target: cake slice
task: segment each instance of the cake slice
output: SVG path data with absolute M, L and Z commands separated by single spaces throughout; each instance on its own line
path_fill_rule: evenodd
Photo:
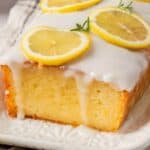
M 37 119 L 48 120 L 66 124 L 78 125 L 83 124 L 100 130 L 107 131 L 116 131 L 122 124 L 133 105 L 137 102 L 142 95 L 145 89 L 150 83 L 150 65 L 143 71 L 135 87 L 130 91 L 125 90 L 121 90 L 110 84 L 105 82 L 94 79 L 89 78 L 88 75 L 81 71 L 74 71 L 68 68 L 64 67 L 48 67 L 44 66 L 40 67 L 36 64 L 28 63 L 22 64 L 16 64 L 12 66 L 15 68 L 15 74 L 12 68 L 7 65 L 1 65 L 0 71 L 3 75 L 3 79 L 5 86 L 5 99 L 9 116 L 14 117 L 28 117 Z

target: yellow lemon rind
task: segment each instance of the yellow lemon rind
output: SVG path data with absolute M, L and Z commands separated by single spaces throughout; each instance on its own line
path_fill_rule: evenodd
M 56 13 L 54 12 L 60 13 L 64 13 L 76 11 L 85 9 L 96 4 L 100 2 L 102 0 L 88 0 L 87 2 L 83 2 L 71 5 L 69 5 L 61 7 L 48 7 L 47 2 L 47 0 L 41 0 L 39 5 L 43 13 Z
M 145 2 L 150 3 L 150 0 L 135 0 L 138 2 Z
M 113 44 L 127 48 L 134 49 L 132 50 L 137 49 L 142 49 L 147 47 L 150 46 L 150 25 L 146 22 L 139 16 L 137 14 L 133 13 L 131 15 L 136 18 L 141 22 L 143 23 L 146 28 L 147 32 L 148 32 L 147 37 L 145 40 L 141 41 L 131 41 L 125 40 L 115 35 L 111 35 L 113 34 L 107 32 L 105 29 L 101 28 L 96 24 L 94 20 L 97 15 L 98 14 L 103 11 L 115 10 L 122 11 L 124 13 L 130 13 L 128 12 L 127 12 L 118 8 L 112 7 L 106 7 L 108 8 L 104 8 L 100 10 L 97 10 L 90 15 L 90 19 L 91 21 L 90 25 L 92 32 L 96 34 L 105 40 Z

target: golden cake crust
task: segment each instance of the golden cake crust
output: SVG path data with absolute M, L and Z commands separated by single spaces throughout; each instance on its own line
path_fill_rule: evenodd
M 0 65 L 0 70 L 2 71 L 3 75 L 3 80 L 5 84 L 5 98 L 6 106 L 8 113 L 11 117 L 16 117 L 17 109 L 15 101 L 15 94 L 16 96 L 15 91 L 13 84 L 14 81 L 13 80 L 12 73 L 10 69 L 7 65 Z

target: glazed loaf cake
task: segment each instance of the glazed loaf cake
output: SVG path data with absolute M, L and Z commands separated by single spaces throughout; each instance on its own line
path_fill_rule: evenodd
M 148 67 L 141 75 L 139 80 L 133 90 L 129 92 L 125 90 L 119 90 L 108 84 L 104 82 L 93 79 L 92 81 L 85 83 L 85 74 L 81 72 L 76 72 L 74 76 L 70 76 L 66 77 L 66 68 L 60 68 L 44 67 L 40 68 L 36 65 L 28 63 L 20 66 L 17 70 L 19 73 L 17 81 L 15 81 L 13 72 L 11 70 L 8 66 L 1 66 L 0 70 L 3 72 L 3 80 L 6 88 L 5 93 L 5 99 L 7 107 L 8 113 L 11 117 L 24 116 L 39 119 L 49 120 L 61 123 L 67 124 L 78 125 L 82 124 L 99 129 L 105 131 L 114 131 L 118 129 L 121 125 L 125 119 L 129 111 L 132 107 L 135 102 L 139 99 L 148 85 L 150 80 L 150 70 Z
M 53 121 L 65 124 L 78 125 L 83 124 L 104 131 L 117 131 L 126 118 L 133 105 L 138 101 L 150 83 L 150 51 L 146 50 L 135 52 L 109 44 L 98 37 L 92 34 L 93 43 L 91 49 L 84 55 L 78 59 L 69 63 L 64 66 L 54 67 L 41 66 L 37 64 L 26 61 L 19 49 L 16 48 L 11 50 L 11 52 L 7 52 L 2 56 L 0 56 L 0 65 L 1 82 L 5 87 L 5 99 L 7 111 L 10 117 L 19 117 L 23 118 L 26 117 L 45 120 Z M 86 18 L 88 13 L 84 12 L 68 14 L 58 14 L 38 16 L 37 22 L 32 24 L 35 25 L 44 24 L 51 27 L 52 26 L 59 28 L 69 29 L 76 23 Z
M 55 67 L 40 66 L 29 62 L 25 62 L 25 58 L 17 60 L 21 55 L 18 50 L 13 50 L 13 56 L 6 56 L 10 58 L 9 61 L 0 67 L 1 79 L 5 86 L 5 99 L 9 116 L 14 117 L 29 117 L 33 118 L 53 121 L 66 124 L 78 125 L 82 124 L 105 131 L 114 131 L 118 129 L 124 121 L 132 107 L 139 99 L 150 82 L 150 65 L 149 56 L 150 54 L 148 50 L 141 52 L 130 52 L 125 49 L 114 46 L 102 41 L 97 37 L 95 37 L 95 42 L 101 43 L 101 47 L 105 47 L 107 49 L 96 47 L 95 46 L 93 55 L 89 52 L 79 60 L 65 66 Z M 3 57 L 1 61 L 5 62 L 7 58 Z M 117 57 L 114 59 L 113 55 Z

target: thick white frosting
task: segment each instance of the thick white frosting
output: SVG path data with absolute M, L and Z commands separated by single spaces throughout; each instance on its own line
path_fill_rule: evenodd
M 67 64 L 69 68 L 76 70 L 80 70 L 84 72 L 88 75 L 102 81 L 109 83 L 113 85 L 121 90 L 126 90 L 131 91 L 135 86 L 139 79 L 141 74 L 148 66 L 149 61 L 147 57 L 143 53 L 139 52 L 133 52 L 123 48 L 110 44 L 93 34 L 91 34 L 93 42 L 92 44 L 92 48 L 85 54 L 81 57 L 77 59 L 73 62 Z M 109 1 L 105 0 L 107 1 L 105 3 L 99 4 L 89 9 L 83 11 L 66 14 L 48 14 L 44 15 L 40 13 L 36 16 L 32 22 L 28 25 L 24 31 L 24 32 L 33 26 L 42 25 L 47 25 L 53 27 L 65 29 L 69 29 L 74 28 L 75 24 L 81 22 L 81 23 L 85 20 L 92 10 L 101 7 L 104 5 L 110 4 L 114 1 Z M 0 63 L 9 62 L 9 64 L 12 64 L 12 61 L 17 61 L 21 62 L 25 60 L 21 53 L 19 48 L 15 49 L 11 51 L 13 52 L 8 51 L 1 57 L 0 62 Z M 150 12 L 150 8 L 148 12 L 144 12 L 146 18 Z M 136 11 L 140 10 L 135 4 L 135 7 Z M 66 38 L 70 38 L 68 37 L 63 37 Z
M 110 44 L 91 33 L 93 42 L 92 47 L 89 52 L 80 58 L 75 61 L 71 63 L 68 63 L 68 65 L 71 69 L 80 70 L 94 77 L 99 80 L 110 83 L 122 90 L 126 89 L 127 90 L 129 91 L 133 89 L 138 81 L 142 72 L 146 69 L 148 65 L 148 61 L 144 54 L 140 52 L 133 52 L 123 48 Z M 76 26 L 74 25 L 77 23 L 82 23 L 93 10 L 97 8 L 102 7 L 109 4 L 109 5 L 113 3 L 114 5 L 114 1 L 110 0 L 110 1 L 106 0 L 106 2 L 105 3 L 101 3 L 89 9 L 83 11 L 66 14 L 50 14 L 52 15 L 47 14 L 45 15 L 39 14 L 30 25 L 31 26 L 28 26 L 26 30 L 32 26 L 41 25 L 46 25 L 58 28 L 67 29 L 71 29 Z M 145 18 L 150 13 L 150 9 L 149 8 L 149 12 L 144 12 Z M 137 12 L 140 8 L 135 5 L 135 9 Z M 68 37 L 63 37 L 66 38 L 70 38 Z M 140 12 L 141 14 L 141 9 Z

